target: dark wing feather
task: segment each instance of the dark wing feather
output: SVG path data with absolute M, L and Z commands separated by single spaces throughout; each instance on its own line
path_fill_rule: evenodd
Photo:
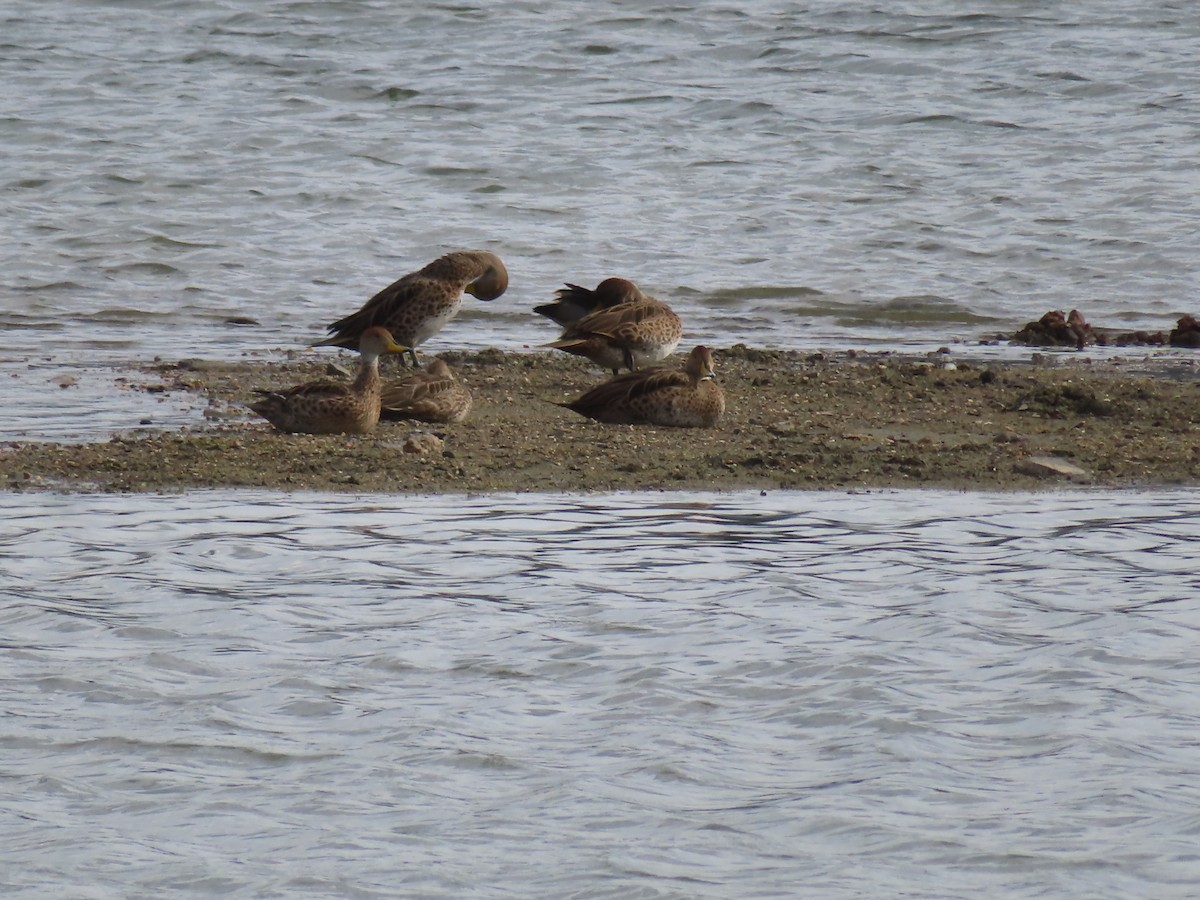
M 687 387 L 692 382 L 687 374 L 676 369 L 661 368 L 631 374 L 643 376 L 636 379 L 630 379 L 632 383 L 628 387 L 626 397 L 629 400 L 648 395 L 670 387 Z
M 314 346 L 340 346 L 357 350 L 359 338 L 365 329 L 378 325 L 386 325 L 393 311 L 407 304 L 424 287 L 424 276 L 419 272 L 407 274 L 375 294 L 357 311 L 332 323 L 327 327 L 331 335 Z
M 691 381 L 686 374 L 677 370 L 661 368 L 621 375 L 593 388 L 576 400 L 562 405 L 589 417 L 605 417 L 601 420 L 633 422 L 637 418 L 627 416 L 625 406 L 632 400 L 670 387 L 687 386 Z M 612 413 L 619 412 L 623 414 L 617 418 L 604 415 L 606 411 Z
M 316 400 L 348 396 L 352 393 L 351 386 L 347 384 L 321 380 L 302 384 L 280 391 L 259 391 L 259 393 L 277 395 L 285 399 L 311 399 Z
M 551 319 L 561 326 L 567 327 L 595 310 L 598 301 L 593 290 L 571 283 L 566 283 L 566 287 L 556 291 L 556 301 L 540 305 L 534 308 L 535 313 Z

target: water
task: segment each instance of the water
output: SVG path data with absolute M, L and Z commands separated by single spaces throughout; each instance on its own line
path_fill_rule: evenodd
M 835 897 L 1191 897 L 1200 874 L 1200 770 L 1195 545 L 1200 507 L 1189 493 L 1019 495 L 774 493 L 456 498 L 202 492 L 173 496 L 0 495 L 0 675 L 6 715 L 0 735 L 0 880 L 6 896 Z
M 482 245 L 501 252 L 514 274 L 511 294 L 490 307 L 475 303 L 446 344 L 520 346 L 548 340 L 547 324 L 528 313 L 564 281 L 627 274 L 679 306 L 692 337 L 721 344 L 897 341 L 934 344 L 1018 325 L 1050 308 L 1077 306 L 1106 323 L 1163 327 L 1175 311 L 1196 311 L 1197 151 L 1200 11 L 1178 3 L 1001 4 L 993 13 L 964 12 L 954 3 L 908 2 L 882 10 L 835 3 L 637 6 L 627 4 L 278 2 L 253 12 L 232 4 L 12 0 L 2 13 L 0 202 L 11 231 L 0 249 L 0 302 L 11 349 L 55 341 L 63 354 L 219 353 L 269 345 L 301 346 L 388 281 L 450 248 Z M 257 329 L 228 327 L 226 319 L 249 314 L 264 323 Z
M 510 292 L 494 304 L 475 303 L 429 347 L 537 347 L 556 333 L 531 311 L 567 279 L 588 284 L 619 273 L 672 302 L 685 319 L 685 343 L 933 349 L 1016 328 L 1050 308 L 1079 308 L 1099 324 L 1161 329 L 1195 306 L 1197 175 L 1200 11 L 1178 3 L 1002 4 L 986 14 L 939 2 L 892 3 L 886 10 L 842 4 L 630 4 L 276 2 L 269 5 L 11 0 L 0 13 L 0 214 L 9 227 L 0 249 L 0 370 L 11 395 L 0 438 L 64 438 L 67 430 L 31 425 L 47 411 L 69 417 L 80 402 L 43 388 L 40 367 L 82 368 L 184 356 L 222 357 L 305 346 L 383 285 L 449 249 L 473 245 L 499 251 L 513 274 Z M 146 409 L 110 390 L 95 406 L 129 410 L 73 437 L 98 439 L 147 417 Z
M 7 712 L 0 734 L 0 882 L 9 896 L 492 896 L 496 897 L 997 896 L 1191 896 L 1197 877 L 1194 502 L 1176 493 L 985 496 L 967 494 L 415 498 L 196 493 L 162 497 L 0 496 L 0 668 Z M 554 332 L 529 311 L 563 283 L 623 274 L 674 304 L 693 343 L 960 351 L 1051 309 L 1079 307 L 1097 324 L 1158 329 L 1195 308 L 1200 11 L 1185 3 L 1002 4 L 980 14 L 951 3 L 817 4 L 269 3 L 10 0 L 0 11 L 0 214 L 7 227 L 0 249 L 0 439 L 104 439 L 115 430 L 201 423 L 195 407 L 137 390 L 126 364 L 189 356 L 270 358 L 307 343 L 389 281 L 453 247 L 493 248 L 510 264 L 512 289 L 495 304 L 473 303 L 428 349 L 538 346 Z

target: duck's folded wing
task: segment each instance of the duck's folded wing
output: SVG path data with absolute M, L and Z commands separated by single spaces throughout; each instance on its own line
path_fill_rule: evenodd
M 428 281 L 419 273 L 409 273 L 376 293 L 357 311 L 332 323 L 328 328 L 331 336 L 314 346 L 331 345 L 346 341 L 353 341 L 348 346 L 355 346 L 361 332 L 374 325 L 383 325 L 394 311 L 405 306 L 428 289 Z
M 327 381 L 314 381 L 295 386 L 285 390 L 273 392 L 261 391 L 259 393 L 273 393 L 288 399 L 319 400 L 343 398 L 352 392 L 349 386 L 342 383 Z
M 665 389 L 675 387 L 687 387 L 691 382 L 687 374 L 676 369 L 649 369 L 636 374 L 642 377 L 631 380 L 626 389 L 626 398 L 630 400 L 658 392 Z
M 386 408 L 398 408 L 418 402 L 435 399 L 440 395 L 454 387 L 458 383 L 452 378 L 426 377 L 403 379 L 384 385 L 381 391 L 382 406 Z

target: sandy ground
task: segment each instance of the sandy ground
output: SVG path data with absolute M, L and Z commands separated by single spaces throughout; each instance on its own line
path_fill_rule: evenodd
M 919 359 L 851 352 L 834 355 L 757 350 L 740 345 L 713 352 L 729 410 L 717 428 L 706 430 L 596 424 L 557 406 L 607 378 L 592 363 L 552 353 L 442 353 L 475 395 L 468 421 L 452 427 L 384 422 L 372 436 L 324 437 L 279 434 L 242 407 L 256 387 L 281 387 L 325 375 L 331 359 L 353 366 L 353 354 L 303 353 L 288 363 L 179 361 L 144 366 L 139 380 L 148 391 L 185 392 L 197 405 L 197 426 L 172 433 L 122 435 L 92 444 L 25 443 L 0 446 L 0 478 L 11 488 L 161 492 L 200 486 L 401 492 L 573 491 L 681 489 L 934 487 L 968 489 L 1048 489 L 1078 483 L 1123 487 L 1200 483 L 1200 369 L 1192 358 L 1142 373 L 1135 364 L 1095 363 L 1069 352 L 1038 354 L 1043 364 L 968 363 L 939 354 Z

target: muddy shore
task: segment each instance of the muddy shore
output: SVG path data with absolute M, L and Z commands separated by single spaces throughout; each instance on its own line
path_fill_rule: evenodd
M 10 488 L 117 491 L 166 491 L 202 487 L 253 487 L 333 491 L 438 492 L 932 487 L 960 489 L 1048 489 L 1076 483 L 1110 486 L 1182 485 L 1200 483 L 1200 368 L 1188 358 L 1148 373 L 1118 362 L 1094 363 L 1069 353 L 1045 354 L 1041 364 L 968 362 L 939 353 L 916 359 L 886 354 L 767 351 L 741 346 L 714 350 L 718 376 L 727 398 L 727 415 L 714 430 L 598 425 L 556 405 L 606 379 L 591 363 L 554 353 L 441 353 L 475 395 L 468 421 L 449 427 L 385 422 L 369 437 L 280 435 L 242 407 L 256 387 L 280 387 L 326 375 L 331 360 L 353 366 L 354 355 L 304 351 L 288 362 L 186 360 L 149 364 L 135 372 L 140 389 L 185 395 L 197 408 L 196 425 L 170 433 L 124 434 L 91 444 L 24 443 L 0 445 L 0 480 Z

